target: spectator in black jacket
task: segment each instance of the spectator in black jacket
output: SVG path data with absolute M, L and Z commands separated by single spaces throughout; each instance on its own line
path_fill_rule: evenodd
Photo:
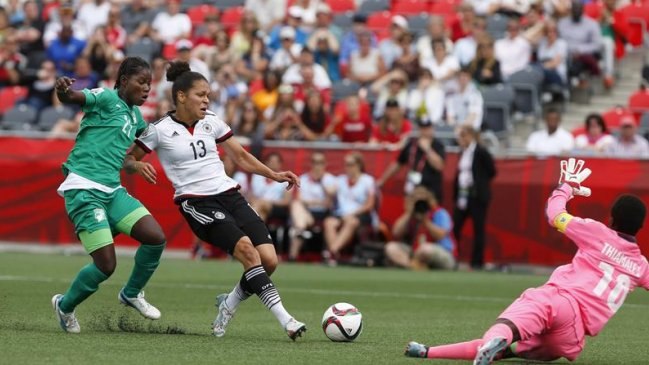
M 458 165 L 458 170 L 454 184 L 454 194 L 455 208 L 453 213 L 454 229 L 454 234 L 458 243 L 460 242 L 462 229 L 465 221 L 468 217 L 472 217 L 474 228 L 474 239 L 473 250 L 470 263 L 472 268 L 481 269 L 484 263 L 485 228 L 488 208 L 491 197 L 491 180 L 497 175 L 493 158 L 487 149 L 478 143 L 477 132 L 470 126 L 461 126 L 458 131 L 457 141 L 462 151 Z

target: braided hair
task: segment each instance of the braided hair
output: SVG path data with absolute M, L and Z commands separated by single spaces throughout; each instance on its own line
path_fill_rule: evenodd
M 143 59 L 139 57 L 127 57 L 120 65 L 117 76 L 117 79 L 115 84 L 114 89 L 119 89 L 121 85 L 121 80 L 122 76 L 130 77 L 137 74 L 143 70 L 150 69 L 149 63 Z

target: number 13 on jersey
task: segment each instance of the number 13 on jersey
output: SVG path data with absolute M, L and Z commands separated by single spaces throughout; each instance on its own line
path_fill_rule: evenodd
M 624 274 L 619 274 L 615 280 L 615 287 L 610 292 L 608 296 L 607 303 L 612 312 L 615 313 L 622 305 L 630 289 L 630 278 Z M 613 275 L 614 277 L 615 270 L 613 266 L 605 262 L 600 262 L 598 267 L 602 270 L 603 275 L 597 285 L 593 290 L 594 295 L 601 297 L 609 287 L 609 284 L 614 280 Z

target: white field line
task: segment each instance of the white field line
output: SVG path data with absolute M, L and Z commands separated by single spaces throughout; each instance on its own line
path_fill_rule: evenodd
M 280 288 L 280 292 L 285 292 L 329 296 L 352 296 L 386 298 L 384 297 L 396 298 L 426 300 L 441 300 L 465 302 L 483 302 L 506 303 L 512 302 L 515 298 L 473 296 L 456 295 L 458 296 L 420 293 L 411 293 L 377 292 L 341 290 L 308 289 L 302 288 Z M 204 284 L 180 284 L 158 283 L 150 283 L 148 287 L 193 289 L 218 291 L 219 290 L 231 290 L 232 286 Z M 28 282 L 59 283 L 69 284 L 70 280 L 39 277 L 0 275 L 0 281 Z M 644 309 L 649 308 L 649 304 L 644 304 L 626 303 L 623 307 L 630 308 L 640 308 Z M 114 282 L 104 282 L 101 286 L 121 286 L 122 284 Z

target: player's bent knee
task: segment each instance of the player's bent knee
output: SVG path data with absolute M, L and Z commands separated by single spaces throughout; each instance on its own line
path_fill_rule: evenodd
M 262 260 L 262 264 L 266 272 L 270 275 L 275 271 L 278 265 L 278 260 L 276 255 L 273 257 L 264 257 Z
M 237 243 L 234 250 L 234 257 L 238 259 L 245 267 L 261 265 L 261 261 L 260 256 L 258 252 L 253 245 L 251 241 L 248 237 L 242 237 Z

